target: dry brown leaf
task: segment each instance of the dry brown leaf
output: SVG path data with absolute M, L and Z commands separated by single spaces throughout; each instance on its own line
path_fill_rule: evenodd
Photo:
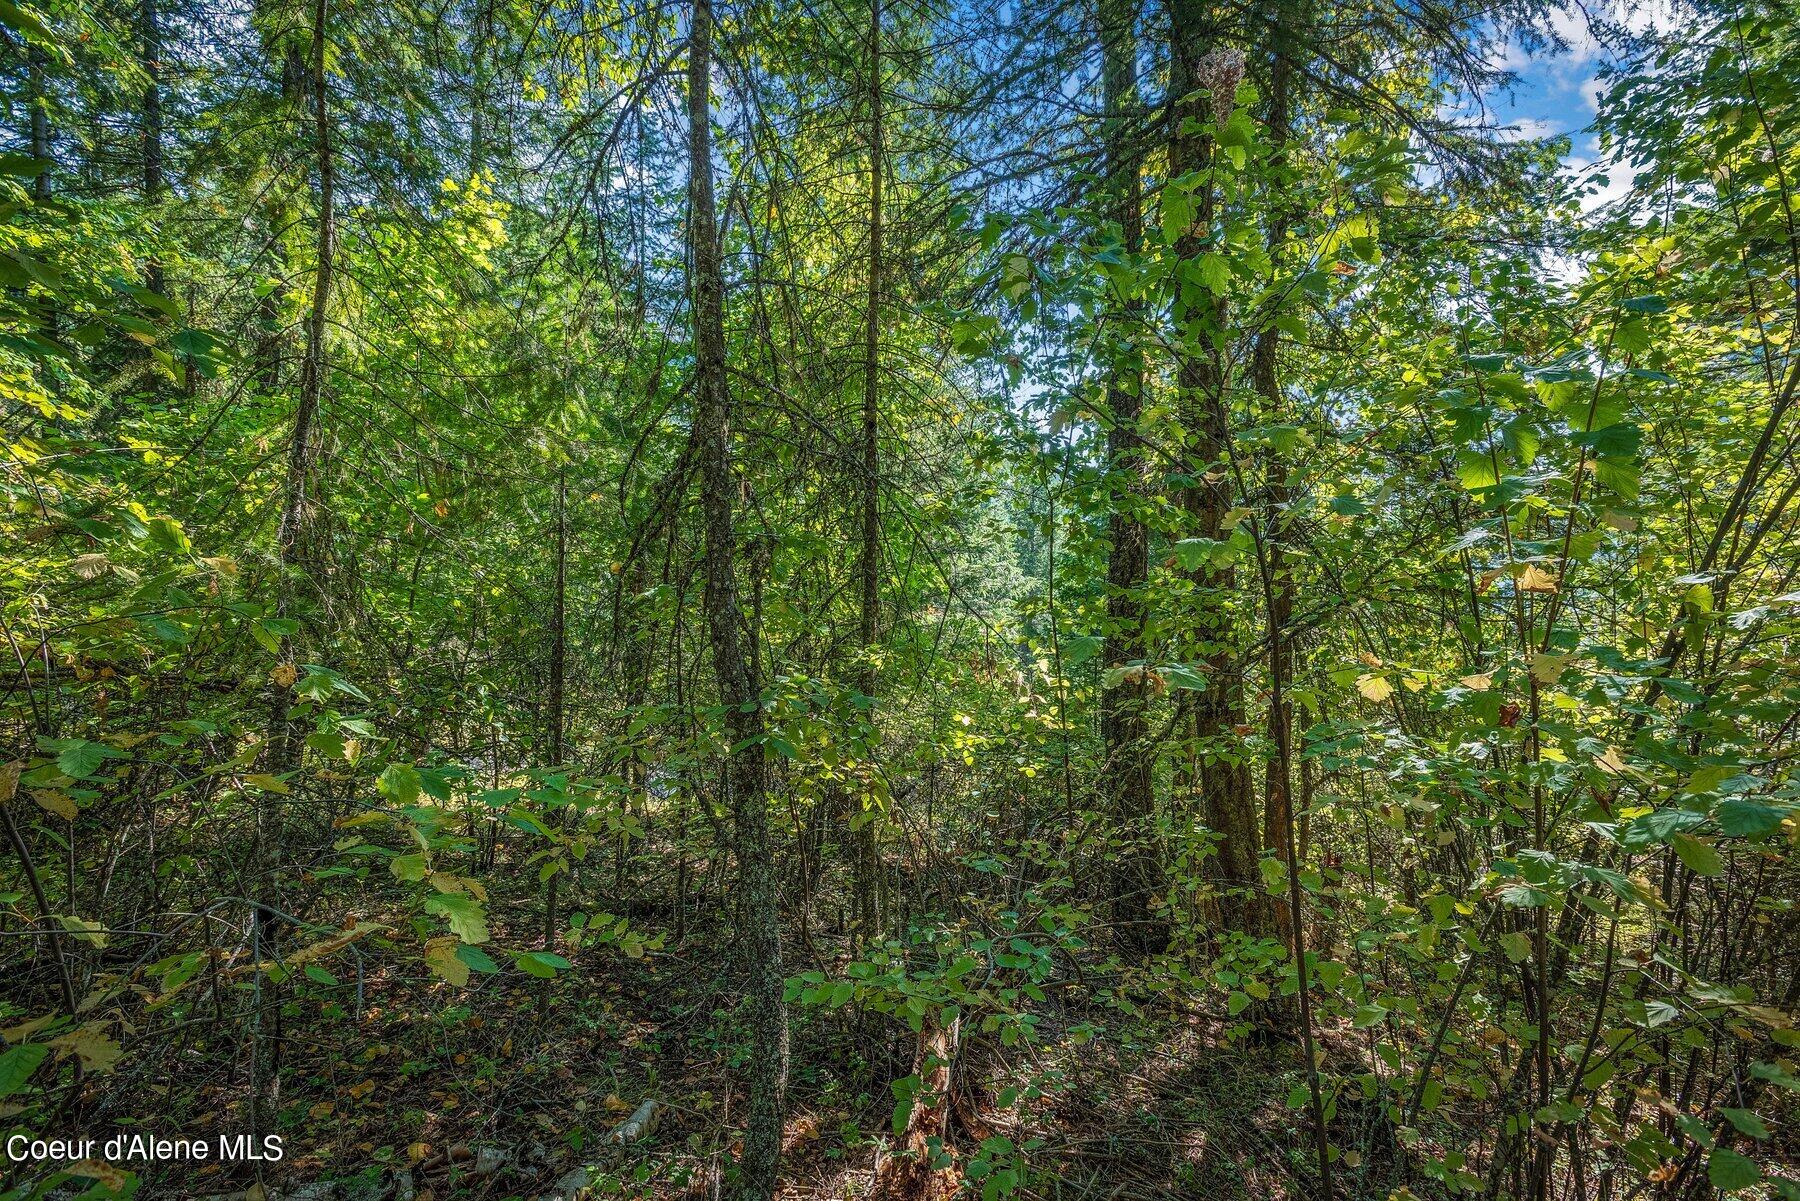
M 75 1030 L 51 1040 L 49 1044 L 62 1052 L 76 1054 L 85 1069 L 102 1073 L 111 1072 L 123 1053 L 121 1046 L 106 1035 L 104 1023 L 88 1023 Z
M 75 802 L 65 793 L 55 789 L 32 789 L 30 795 L 37 804 L 47 811 L 67 821 L 73 822 L 78 815 L 78 809 Z
M 1533 564 L 1528 564 L 1516 580 L 1516 585 L 1520 591 L 1531 592 L 1553 593 L 1557 591 L 1558 585 L 1557 577 Z

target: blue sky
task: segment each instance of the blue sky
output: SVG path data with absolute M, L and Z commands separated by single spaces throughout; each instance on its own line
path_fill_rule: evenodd
M 1613 58 L 1610 50 L 1594 32 L 1588 14 L 1638 32 L 1667 32 L 1680 22 L 1675 0 L 1589 0 L 1585 3 L 1569 2 L 1551 15 L 1551 25 L 1568 45 L 1567 50 L 1528 52 L 1515 42 L 1507 46 L 1499 63 L 1515 73 L 1518 83 L 1510 92 L 1500 91 L 1487 97 L 1490 110 L 1501 123 L 1517 125 L 1520 136 L 1570 135 L 1573 144 L 1566 160 L 1572 173 L 1593 171 L 1601 156 L 1596 137 L 1588 130 L 1595 116 L 1603 86 L 1597 74 Z M 1585 207 L 1596 207 L 1621 195 L 1630 187 L 1631 172 L 1622 164 L 1605 164 L 1608 185 L 1588 198 Z

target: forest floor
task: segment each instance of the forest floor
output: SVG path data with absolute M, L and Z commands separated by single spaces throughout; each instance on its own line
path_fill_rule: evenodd
M 697 1198 L 718 1196 L 744 1099 L 733 1090 L 737 1036 L 726 965 L 704 949 L 726 944 L 696 928 L 682 944 L 629 961 L 607 947 L 576 956 L 576 970 L 553 982 L 477 974 L 468 988 L 453 991 L 431 977 L 372 972 L 360 985 L 361 1011 L 352 1012 L 353 996 L 294 998 L 286 1015 L 289 1027 L 332 1032 L 329 1040 L 283 1038 L 287 1082 L 277 1115 L 288 1153 L 280 1164 L 165 1167 L 146 1174 L 143 1196 L 284 1201 L 494 1201 L 564 1196 L 571 1171 L 588 1169 L 591 1196 Z M 1017 1195 L 1069 1201 L 1091 1198 L 1280 1198 L 1303 1195 L 1309 1153 L 1300 1114 L 1283 1101 L 1301 1078 L 1291 1045 L 1228 1046 L 1220 1023 L 1206 1016 L 1165 1019 L 1153 1040 L 1002 1050 L 996 1040 L 963 1040 L 956 1087 L 967 1100 L 952 1117 L 949 1142 L 964 1167 L 984 1137 L 1034 1143 Z M 795 1023 L 783 1175 L 788 1198 L 870 1197 L 876 1165 L 890 1145 L 891 1082 L 912 1070 L 913 1035 L 890 1021 L 894 1035 L 840 1010 Z M 182 1133 L 210 1136 L 242 1128 L 245 1086 L 227 1051 L 196 1042 L 187 1049 L 190 1065 L 167 1074 L 157 1106 Z M 1023 1072 L 1059 1084 L 1035 1104 L 999 1112 L 992 1098 Z M 651 1135 L 620 1148 L 607 1137 L 645 1100 L 656 1101 L 658 1121 Z M 522 910 L 511 924 L 530 929 L 532 916 Z

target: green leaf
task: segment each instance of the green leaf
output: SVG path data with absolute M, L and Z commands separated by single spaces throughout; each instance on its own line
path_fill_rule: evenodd
M 52 32 L 34 13 L 26 11 L 10 0 L 0 0 L 0 24 L 19 31 L 29 40 L 47 48 L 54 48 L 57 42 Z
M 1178 690 L 1203 691 L 1207 688 L 1207 679 L 1205 675 L 1191 667 L 1179 664 L 1167 664 L 1157 669 L 1164 681 L 1170 688 Z
M 1480 492 L 1493 489 L 1499 484 L 1494 462 L 1489 452 L 1481 450 L 1467 449 L 1458 452 L 1458 477 L 1463 487 L 1470 492 Z
M 1701 814 L 1678 808 L 1663 808 L 1640 816 L 1626 825 L 1621 833 L 1621 840 L 1627 848 L 1636 849 L 1668 843 L 1676 833 L 1699 826 L 1704 820 Z
M 421 781 L 417 772 L 410 764 L 392 763 L 385 768 L 378 779 L 377 785 L 381 792 L 400 805 L 410 805 L 416 801 L 421 791 Z
M 1741 1133 L 1754 1139 L 1763 1140 L 1769 1137 L 1770 1131 L 1762 1118 L 1753 1112 L 1744 1109 L 1728 1108 L 1721 1108 L 1719 1112 Z
M 1672 848 L 1684 864 L 1698 875 L 1705 877 L 1716 877 L 1723 872 L 1722 859 L 1713 847 L 1685 833 L 1677 833 L 1671 840 Z
M 0 155 L 0 174 L 21 178 L 34 178 L 50 168 L 52 164 L 46 159 L 36 158 L 24 153 L 10 152 Z
M 427 859 L 425 853 L 415 853 L 395 857 L 390 863 L 390 869 L 393 875 L 403 881 L 417 882 L 425 879 L 428 871 Z
M 145 523 L 152 543 L 160 548 L 175 554 L 187 555 L 192 553 L 192 545 L 180 522 L 169 516 L 152 517 Z
M 1604 457 L 1593 462 L 1594 478 L 1601 484 L 1625 499 L 1636 499 L 1641 487 L 1641 472 L 1637 465 L 1629 460 Z
M 532 976 L 545 979 L 554 978 L 558 970 L 567 970 L 572 966 L 567 959 L 554 953 L 543 951 L 533 951 L 520 954 L 515 961 L 519 968 Z
M 1092 659 L 1094 655 L 1100 652 L 1104 644 L 1104 639 L 1090 635 L 1077 635 L 1071 637 L 1066 644 L 1065 661 L 1071 667 L 1080 665 Z
M 57 751 L 56 760 L 58 771 L 76 780 L 91 777 L 106 759 L 123 757 L 122 753 L 104 744 L 81 739 L 56 740 L 50 746 Z
M 1191 185 L 1178 180 L 1165 185 L 1162 194 L 1162 234 L 1166 244 L 1174 245 L 1192 224 L 1195 216 L 1195 206 L 1191 191 Z
M 483 907 L 471 897 L 459 894 L 439 894 L 426 900 L 425 909 L 444 918 L 452 930 L 466 943 L 477 944 L 487 942 L 490 938 Z
M 1211 539 L 1203 538 L 1190 538 L 1177 541 L 1171 547 L 1172 552 L 1182 570 L 1191 571 L 1198 570 L 1207 564 L 1219 543 Z
M 1761 1172 L 1751 1160 L 1727 1148 L 1719 1147 L 1712 1152 L 1708 1161 L 1708 1178 L 1713 1186 L 1727 1192 L 1747 1188 L 1757 1184 L 1762 1178 Z
M 474 970 L 486 974 L 497 973 L 500 969 L 496 961 L 479 947 L 465 943 L 456 948 L 455 956 Z
M 49 1053 L 50 1048 L 43 1044 L 25 1044 L 11 1048 L 0 1056 L 0 1098 L 11 1095 L 21 1089 Z
M 1498 940 L 1507 958 L 1514 963 L 1523 963 L 1531 957 L 1533 947 L 1531 937 L 1528 933 L 1515 931 L 1501 935 Z
M 1734 797 L 1721 801 L 1715 810 L 1714 816 L 1722 833 L 1732 837 L 1757 837 L 1777 830 L 1787 815 L 1786 811 L 1757 801 Z
M 1228 290 L 1230 281 L 1230 268 L 1223 257 L 1213 253 L 1204 253 L 1195 262 L 1195 269 L 1203 286 L 1216 295 L 1222 295 Z

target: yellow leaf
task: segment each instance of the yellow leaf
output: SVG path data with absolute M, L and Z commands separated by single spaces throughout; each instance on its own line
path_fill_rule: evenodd
M 1533 655 L 1530 665 L 1531 674 L 1540 684 L 1553 685 L 1557 683 L 1563 672 L 1570 656 L 1551 652 L 1541 652 Z
M 374 1080 L 365 1080 L 345 1090 L 351 1098 L 359 1100 L 373 1091 L 375 1087 Z
M 1357 679 L 1356 684 L 1357 689 L 1362 696 L 1377 703 L 1387 700 L 1394 693 L 1394 687 L 1388 680 L 1381 676 L 1373 674 L 1364 674 Z
M 287 783 L 272 775 L 259 773 L 244 777 L 244 783 L 266 792 L 274 793 L 280 795 L 289 795 L 291 790 Z
M 72 1175 L 94 1180 L 112 1190 L 120 1190 L 126 1186 L 129 1179 L 127 1173 L 98 1158 L 86 1158 L 69 1164 L 66 1169 Z
M 311 1106 L 308 1111 L 309 1117 L 313 1119 L 321 1119 L 329 1116 L 336 1110 L 333 1102 L 320 1102 Z
M 121 1046 L 106 1035 L 104 1023 L 90 1023 L 52 1040 L 48 1044 L 63 1052 L 77 1055 L 85 1069 L 102 1073 L 111 1072 L 123 1053 Z
M 1473 674 L 1462 676 L 1459 683 L 1471 690 L 1478 692 L 1487 691 L 1492 685 L 1492 675 L 1487 673 Z
M 1596 766 L 1609 774 L 1617 775 L 1622 773 L 1627 769 L 1618 749 L 1609 745 L 1602 754 L 1596 756 L 1594 761 Z
M 15 760 L 0 766 L 0 805 L 8 802 L 16 795 L 17 787 L 23 768 L 23 762 Z
M 1520 591 L 1551 593 L 1558 591 L 1558 580 L 1554 575 L 1541 569 L 1534 564 L 1528 564 L 1516 580 L 1516 586 Z
M 57 1020 L 57 1014 L 51 1013 L 0 1031 L 0 1035 L 10 1044 L 16 1044 L 22 1042 L 32 1034 Z
M 470 967 L 456 953 L 461 940 L 453 935 L 432 939 L 426 945 L 425 962 L 432 972 L 458 988 L 466 985 L 470 976 Z
M 329 937 L 288 954 L 283 961 L 264 961 L 256 965 L 256 970 L 268 972 L 280 967 L 295 968 L 323 957 L 371 934 L 386 929 L 381 923 L 364 921 Z
M 44 809 L 72 823 L 79 813 L 75 802 L 66 794 L 57 789 L 31 789 L 30 796 Z
M 71 915 L 59 915 L 57 919 L 65 928 L 77 937 L 96 947 L 105 947 L 107 940 L 106 926 Z

